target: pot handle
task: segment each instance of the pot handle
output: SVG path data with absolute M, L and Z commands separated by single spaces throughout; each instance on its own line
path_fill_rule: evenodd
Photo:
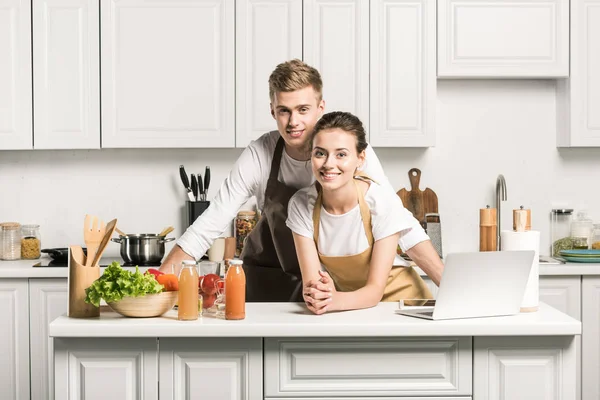
M 169 242 L 175 240 L 175 238 L 164 238 L 160 240 L 159 239 L 159 243 L 164 243 Z
M 121 244 L 122 240 L 121 238 L 111 238 L 111 241 L 117 243 Z

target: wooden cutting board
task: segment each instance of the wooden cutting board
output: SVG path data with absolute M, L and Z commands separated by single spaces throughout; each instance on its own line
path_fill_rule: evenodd
M 411 190 L 408 191 L 404 188 L 398 191 L 397 193 L 404 205 L 422 225 L 425 223 L 425 214 L 432 213 L 438 213 L 438 201 L 436 193 L 432 189 L 426 188 L 423 192 L 419 188 L 421 172 L 418 168 L 411 168 L 408 173 L 411 186 Z

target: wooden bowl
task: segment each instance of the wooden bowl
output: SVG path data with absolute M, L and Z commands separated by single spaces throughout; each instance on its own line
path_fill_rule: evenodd
M 115 302 L 107 303 L 115 312 L 127 317 L 156 317 L 161 315 L 173 308 L 178 299 L 178 291 L 170 291 L 154 294 L 150 294 L 138 297 L 125 297 L 119 301 Z

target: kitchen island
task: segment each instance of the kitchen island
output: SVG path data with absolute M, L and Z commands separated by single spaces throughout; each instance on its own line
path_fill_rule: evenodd
M 340 399 L 349 397 L 373 400 L 386 397 L 427 400 L 455 399 L 574 399 L 576 395 L 576 336 L 582 334 L 580 322 L 543 303 L 538 312 L 502 317 L 439 321 L 424 320 L 394 314 L 398 303 L 382 303 L 371 309 L 329 314 L 318 316 L 310 314 L 302 304 L 289 303 L 247 304 L 247 318 L 241 321 L 227 321 L 205 316 L 196 321 L 178 322 L 174 310 L 159 318 L 141 319 L 125 318 L 111 312 L 104 312 L 97 318 L 75 320 L 62 315 L 49 325 L 49 334 L 54 340 L 55 398 L 60 399 L 240 399 Z

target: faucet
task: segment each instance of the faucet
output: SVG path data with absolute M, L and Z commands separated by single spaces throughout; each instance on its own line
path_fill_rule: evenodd
M 501 231 L 501 201 L 507 201 L 507 195 L 506 182 L 504 177 L 501 173 L 497 178 L 496 183 L 496 198 L 497 220 L 497 227 L 496 231 L 497 239 L 497 251 L 501 250 L 501 239 L 500 235 Z

